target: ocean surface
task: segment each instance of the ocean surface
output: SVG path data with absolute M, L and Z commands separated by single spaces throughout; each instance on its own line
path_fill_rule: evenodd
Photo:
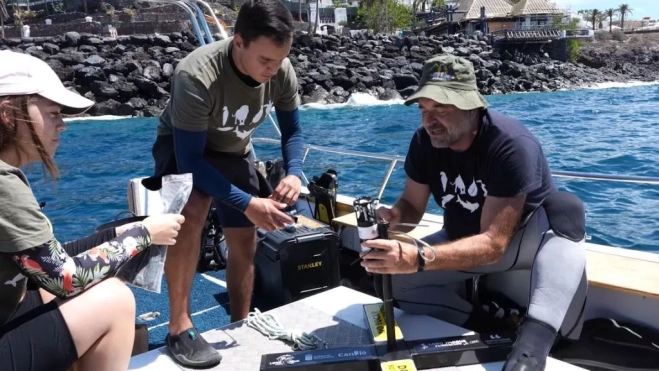
M 520 119 L 541 140 L 552 170 L 659 177 L 659 85 L 640 85 L 559 92 L 518 94 L 486 97 L 492 108 Z M 152 167 L 151 146 L 155 136 L 156 118 L 95 119 L 70 120 L 56 157 L 62 176 L 55 188 L 50 180 L 44 182 L 40 166 L 29 168 L 27 172 L 38 199 L 46 202 L 45 212 L 53 223 L 58 240 L 65 241 L 85 236 L 93 232 L 96 226 L 114 219 L 118 214 L 127 210 L 127 185 L 130 178 L 150 175 Z M 420 114 L 415 106 L 407 107 L 398 102 L 381 103 L 369 96 L 356 95 L 346 104 L 304 106 L 301 116 L 307 144 L 390 155 L 405 155 L 411 136 L 420 123 Z M 659 251 L 659 186 L 556 178 L 559 187 L 576 193 L 585 202 L 587 210 L 587 232 L 592 242 L 636 250 Z M 388 167 L 385 161 L 323 153 L 311 150 L 304 167 L 308 179 L 332 168 L 339 170 L 340 193 L 355 196 L 375 196 Z M 401 192 L 405 175 L 399 162 L 384 194 L 383 202 L 392 203 Z M 278 146 L 258 143 L 255 154 L 262 160 L 274 159 L 281 156 Z M 254 137 L 279 138 L 273 126 L 267 121 L 255 131 Z M 440 209 L 431 201 L 429 211 L 441 213 Z

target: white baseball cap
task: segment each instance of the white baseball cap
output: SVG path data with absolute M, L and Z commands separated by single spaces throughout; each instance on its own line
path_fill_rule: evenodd
M 83 113 L 93 106 L 95 102 L 67 89 L 50 66 L 40 59 L 26 54 L 6 50 L 0 52 L 0 96 L 17 95 L 31 95 L 35 94 L 50 100 L 62 106 L 62 113 L 71 115 Z

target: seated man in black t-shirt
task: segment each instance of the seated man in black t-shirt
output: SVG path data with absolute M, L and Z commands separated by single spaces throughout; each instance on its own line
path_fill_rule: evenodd
M 379 208 L 378 217 L 389 221 L 392 229 L 406 231 L 396 223 L 419 223 L 431 196 L 444 211 L 444 229 L 426 240 L 430 247 L 387 240 L 365 241 L 362 247 L 376 249 L 365 256 L 362 264 L 368 272 L 393 274 L 394 299 L 405 312 L 430 315 L 455 324 L 467 326 L 472 316 L 473 306 L 451 287 L 479 274 L 525 269 L 532 271 L 529 308 L 520 329 L 520 336 L 503 370 L 543 370 L 549 352 L 584 275 L 585 263 L 584 241 L 585 221 L 583 205 L 578 198 L 557 190 L 540 143 L 519 121 L 487 109 L 487 103 L 479 93 L 471 61 L 451 55 L 443 55 L 426 61 L 418 90 L 406 100 L 407 105 L 418 103 L 423 123 L 413 136 L 405 162 L 407 178 L 403 193 L 392 208 Z

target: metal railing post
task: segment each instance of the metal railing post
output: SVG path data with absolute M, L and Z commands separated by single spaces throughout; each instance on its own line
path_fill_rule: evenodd
M 210 43 L 215 41 L 206 21 L 203 10 L 197 5 L 197 2 L 201 4 L 208 10 L 216 25 L 222 38 L 227 40 L 228 34 L 217 18 L 213 10 L 208 3 L 202 0 L 143 0 L 150 3 L 173 4 L 182 8 L 190 15 L 192 26 L 197 37 L 200 45 L 205 45 L 207 40 Z M 200 25 L 200 21 L 206 35 L 206 40 L 202 36 Z M 194 7 L 197 14 L 196 17 L 190 6 Z
M 210 15 L 213 19 L 217 27 L 222 38 L 223 39 L 227 39 L 228 37 L 228 33 L 227 35 L 226 31 L 217 18 L 209 4 L 205 1 L 201 0 L 197 0 L 198 3 L 200 3 L 205 6 L 205 8 L 209 11 Z
M 191 24 L 196 35 L 199 41 L 200 45 L 205 45 L 204 39 L 202 37 L 200 28 L 192 9 L 189 8 L 187 4 L 186 4 L 182 1 L 175 1 L 173 3 L 186 10 L 188 13 L 191 19 Z M 167 3 L 171 3 L 173 2 L 166 1 L 162 1 L 161 2 Z
M 304 165 L 304 161 L 305 163 L 307 157 L 310 150 L 309 146 L 308 148 L 307 146 L 304 151 L 302 162 Z M 304 172 L 303 170 L 302 174 L 303 180 L 305 182 L 305 186 L 309 184 L 309 181 Z
M 281 137 L 281 131 L 277 124 L 273 118 L 271 114 L 272 113 L 268 113 L 268 116 L 273 126 L 277 132 L 280 137 Z
M 381 199 L 385 189 L 396 165 L 397 161 L 396 159 L 392 159 L 390 165 L 384 178 L 379 188 L 377 198 Z
M 214 42 L 215 41 L 209 28 L 205 18 L 204 13 L 202 10 L 196 3 L 192 2 L 187 2 L 193 7 L 194 7 L 197 13 L 198 19 L 199 17 L 199 22 L 203 28 L 206 38 L 206 40 L 209 44 Z

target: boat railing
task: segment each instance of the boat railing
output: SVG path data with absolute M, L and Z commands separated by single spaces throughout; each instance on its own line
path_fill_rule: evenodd
M 387 186 L 393 172 L 398 162 L 404 162 L 405 157 L 397 155 L 376 154 L 367 152 L 334 148 L 308 144 L 304 146 L 303 164 L 305 162 L 310 151 L 313 150 L 321 152 L 379 160 L 388 161 L 389 165 L 385 175 L 379 187 L 377 198 L 381 198 Z M 629 176 L 581 172 L 559 171 L 553 171 L 551 175 L 561 178 L 568 178 L 586 180 L 594 180 L 644 184 L 655 185 L 659 185 L 659 177 Z M 257 143 L 280 144 L 280 140 L 269 138 L 252 138 L 252 143 Z M 303 179 L 305 185 L 309 183 L 308 179 L 303 172 Z
M 395 167 L 399 161 L 404 161 L 405 157 L 397 155 L 378 154 L 366 152 L 327 147 L 308 144 L 304 146 L 303 164 L 305 161 L 310 151 L 314 150 L 322 152 L 373 159 L 383 160 L 389 162 L 389 166 L 378 190 L 377 198 L 381 198 L 387 186 Z M 581 172 L 557 171 L 553 171 L 551 175 L 561 178 L 568 178 L 586 180 L 594 180 L 655 185 L 659 185 L 659 177 L 630 176 Z M 253 143 L 258 143 L 281 144 L 280 140 L 269 138 L 252 138 Z M 277 124 L 270 114 L 268 114 L 270 121 L 277 133 L 281 138 L 281 132 Z M 309 183 L 308 179 L 303 171 L 302 176 L 305 185 Z M 254 146 L 252 143 L 252 149 L 254 150 Z

